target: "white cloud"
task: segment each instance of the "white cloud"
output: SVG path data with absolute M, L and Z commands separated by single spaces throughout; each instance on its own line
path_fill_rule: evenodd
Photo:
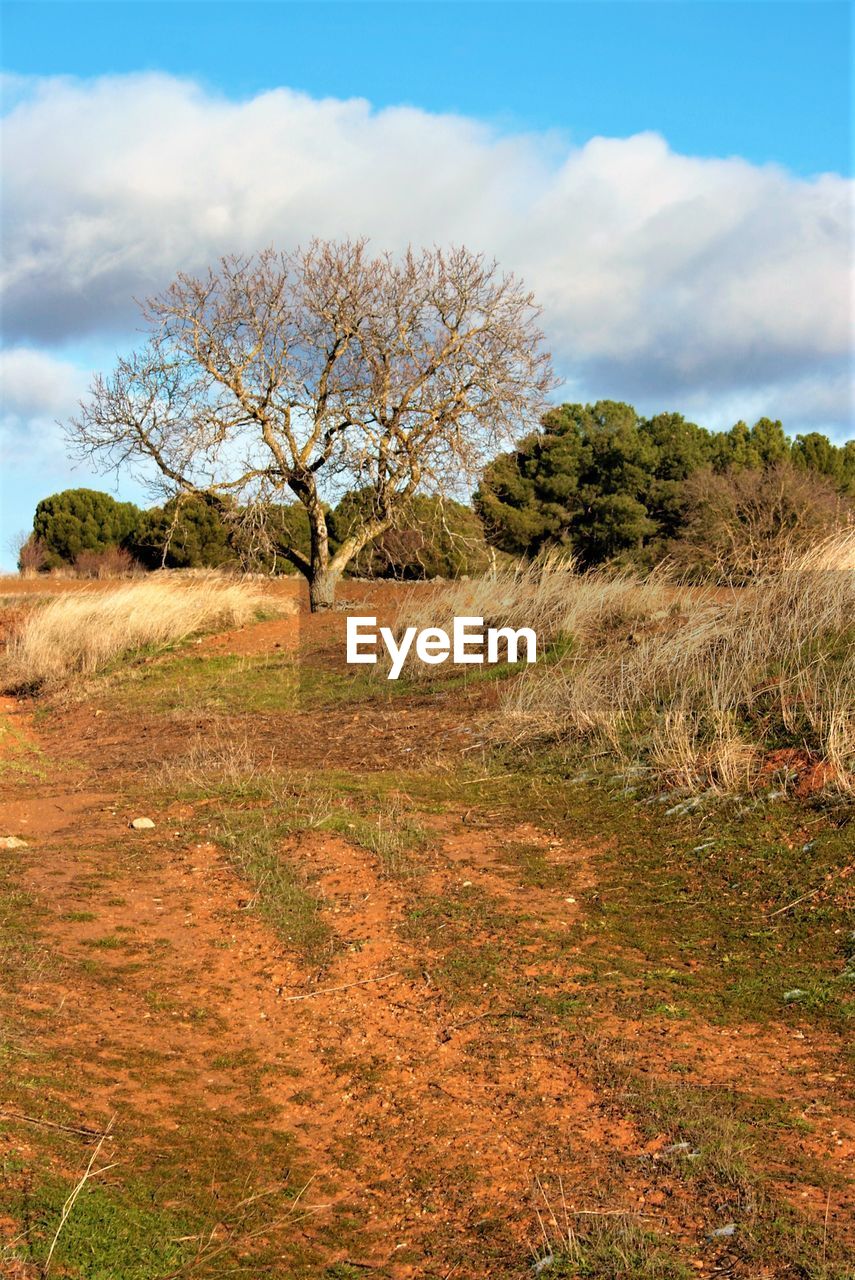
M 71 361 L 33 348 L 22 346 L 0 351 L 0 384 L 3 390 L 0 411 L 0 572 L 13 571 L 16 562 L 11 547 L 19 532 L 30 530 L 37 502 L 51 493 L 69 487 L 87 487 L 115 491 L 116 479 L 99 473 L 89 464 L 74 464 L 68 456 L 62 423 L 71 415 L 89 383 L 91 371 Z M 139 501 L 143 496 L 138 485 L 122 477 L 122 498 Z
M 68 361 L 28 347 L 18 347 L 0 351 L 0 385 L 3 389 L 0 413 L 0 565 L 6 571 L 14 566 L 8 555 L 11 536 L 30 527 L 36 503 L 50 492 L 67 487 L 91 484 L 91 470 L 82 478 L 76 474 L 67 456 L 65 437 L 60 422 L 73 412 L 88 383 L 87 372 Z M 103 478 L 93 487 L 104 488 Z
M 849 419 L 851 185 L 835 174 L 804 180 L 776 167 L 676 155 L 657 134 L 594 140 L 576 149 L 554 135 L 501 136 L 473 120 L 404 108 L 373 111 L 365 100 L 315 100 L 284 88 L 235 103 L 165 75 L 137 75 L 86 82 L 47 79 L 18 86 L 6 123 L 4 158 L 6 320 L 13 342 L 63 342 L 86 335 L 126 334 L 135 323 L 130 297 L 159 289 L 179 269 L 201 269 L 222 252 L 304 241 L 313 236 L 369 235 L 377 247 L 456 241 L 488 251 L 524 277 L 544 304 L 547 334 L 560 371 L 589 394 L 619 396 L 659 407 L 751 403 L 781 411 L 789 426 L 843 424 Z M 804 403 L 810 387 L 817 390 L 817 404 Z M 799 405 L 796 424 L 787 405 Z
M 0 382 L 3 388 L 3 412 L 9 418 L 20 419 L 61 416 L 70 412 L 84 392 L 87 382 L 87 374 L 72 362 L 54 356 L 47 352 L 27 347 L 18 347 L 0 351 Z

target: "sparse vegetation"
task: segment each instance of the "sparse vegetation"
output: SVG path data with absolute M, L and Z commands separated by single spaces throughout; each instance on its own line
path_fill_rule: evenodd
M 257 911 L 272 925 L 284 942 L 308 962 L 317 962 L 329 954 L 332 934 L 321 913 L 321 903 L 309 884 L 288 861 L 281 848 L 283 831 L 262 812 L 251 810 L 226 814 L 216 832 L 238 874 L 251 886 L 252 894 L 245 906 Z

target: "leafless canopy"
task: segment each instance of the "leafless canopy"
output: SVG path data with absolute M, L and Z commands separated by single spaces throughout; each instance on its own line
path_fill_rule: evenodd
M 70 429 L 78 450 L 117 466 L 152 464 L 167 492 L 213 491 L 233 498 L 244 510 L 262 511 L 291 491 L 306 507 L 312 539 L 308 558 L 293 547 L 286 553 L 309 579 L 316 608 L 331 603 L 337 578 L 355 553 L 394 524 L 396 515 L 417 490 L 449 492 L 474 476 L 497 447 L 524 431 L 541 408 L 552 379 L 532 298 L 513 276 L 501 276 L 495 264 L 462 248 L 370 257 L 365 242 L 313 242 L 306 251 L 226 258 L 201 278 L 183 275 L 143 308 L 150 335 L 144 347 L 119 362 L 111 376 L 98 376 Z M 353 486 L 371 493 L 365 519 L 332 555 L 328 543 L 323 497 Z
M 685 483 L 687 510 L 684 536 L 671 553 L 677 566 L 700 567 L 714 574 L 719 580 L 741 584 L 780 570 L 797 552 L 802 552 L 852 522 L 852 506 L 828 477 L 793 466 L 791 462 L 779 462 L 758 472 L 750 469 L 716 473 L 706 468 L 695 473 Z

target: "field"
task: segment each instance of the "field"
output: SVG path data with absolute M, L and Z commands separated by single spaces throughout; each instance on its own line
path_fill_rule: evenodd
M 789 666 L 775 643 L 739 681 L 721 655 L 746 629 L 729 598 L 679 599 L 670 587 L 615 588 L 606 608 L 575 597 L 572 626 L 551 612 L 549 583 L 533 584 L 551 647 L 537 685 L 513 668 L 404 674 L 398 682 L 344 662 L 347 609 L 393 624 L 454 611 L 479 588 L 346 584 L 344 611 L 310 616 L 299 584 L 252 582 L 226 605 L 215 582 L 161 581 L 161 592 L 211 591 L 204 613 L 152 629 L 150 603 L 132 637 L 84 645 L 81 617 L 116 584 L 0 583 L 7 650 L 0 755 L 0 854 L 0 1076 L 0 1270 L 9 1277 L 126 1280 L 268 1276 L 288 1280 L 516 1280 L 520 1278 L 844 1280 L 855 1275 L 855 1114 L 852 1107 L 853 879 L 851 634 L 826 604 L 838 639 L 824 649 L 815 598 L 796 644 L 796 611 L 783 601 L 765 617 L 787 619 Z M 696 655 L 712 634 L 717 680 L 703 683 L 691 663 L 679 670 L 680 712 L 659 736 L 619 673 L 634 672 L 632 689 L 657 689 L 675 665 L 650 658 L 686 619 Z M 765 750 L 743 751 L 745 735 L 762 722 Z M 647 736 L 641 759 L 626 746 L 629 724 Z M 702 683 L 721 714 L 710 721 Z

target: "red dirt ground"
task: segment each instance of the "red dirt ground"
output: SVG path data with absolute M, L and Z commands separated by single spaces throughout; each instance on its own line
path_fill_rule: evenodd
M 522 920 L 517 976 L 532 980 L 556 966 L 540 939 L 578 919 L 578 899 L 595 883 L 589 850 L 525 817 L 515 822 L 474 802 L 469 812 L 414 814 L 436 838 L 419 884 L 385 876 L 376 856 L 329 832 L 301 832 L 285 852 L 312 871 L 336 945 L 323 964 L 308 970 L 248 906 L 248 892 L 214 839 L 205 838 L 205 805 L 187 803 L 145 812 L 157 821 L 155 831 L 132 833 L 127 824 L 140 807 L 139 781 L 153 762 L 179 756 L 195 726 L 141 713 L 132 720 L 100 704 L 73 703 L 36 728 L 30 707 L 7 700 L 3 709 L 24 739 L 40 745 L 50 762 L 49 779 L 5 782 L 0 832 L 26 839 L 25 887 L 44 913 L 41 940 L 61 961 L 28 992 L 27 1007 L 42 1018 L 43 1048 L 83 1063 L 81 1092 L 63 1098 L 82 1124 L 96 1127 L 118 1114 L 117 1145 L 126 1164 L 169 1131 L 184 1104 L 216 1114 L 245 1105 L 240 1070 L 213 1061 L 250 1059 L 276 1068 L 256 1080 L 271 1128 L 294 1135 L 331 1220 L 346 1211 L 363 1223 L 358 1243 L 326 1244 L 327 1260 L 398 1280 L 431 1274 L 463 1280 L 492 1274 L 474 1242 L 482 1238 L 515 1255 L 525 1276 L 537 1230 L 529 1193 L 536 1176 L 553 1188 L 558 1172 L 575 1207 L 608 1201 L 689 1242 L 708 1229 L 707 1210 L 653 1159 L 666 1137 L 645 1135 L 600 1084 L 592 1064 L 599 1047 L 561 1026 L 529 1037 L 475 989 L 458 1008 L 431 971 L 438 957 L 421 951 L 403 926 L 415 897 L 473 890 Z M 602 1046 L 616 1045 L 637 1074 L 657 1078 L 675 1064 L 692 1080 L 750 1089 L 760 1097 L 783 1099 L 812 1118 L 812 1133 L 787 1139 L 842 1170 L 855 1151 L 855 1128 L 826 1101 L 836 1082 L 823 1036 L 779 1029 L 612 1019 L 598 1027 Z M 284 737 L 282 716 L 254 715 L 250 731 L 261 756 L 271 747 L 277 765 L 360 770 L 409 767 L 415 751 L 452 772 L 471 744 L 470 719 L 493 695 L 485 688 L 440 700 L 428 696 L 290 713 Z M 342 647 L 343 615 L 286 617 L 204 640 L 199 653 L 255 655 L 300 647 L 318 663 L 334 662 Z M 578 895 L 522 883 L 509 848 L 537 847 L 549 864 L 567 868 Z M 76 964 L 95 940 L 119 931 L 146 963 L 129 969 L 126 949 L 98 952 L 107 981 L 81 982 Z M 820 1219 L 830 1206 L 815 1185 L 787 1185 L 787 1196 Z M 92 921 L 67 918 L 92 902 L 91 876 L 105 879 Z M 831 1206 L 831 1224 L 840 1227 L 852 1205 L 841 1191 Z M 388 592 L 351 588 L 362 602 L 388 608 Z M 692 1262 L 699 1274 L 748 1274 L 722 1271 L 702 1253 Z M 565 959 L 564 991 L 575 991 L 572 950 Z M 151 1078 L 136 1065 L 148 1055 L 159 1067 Z

